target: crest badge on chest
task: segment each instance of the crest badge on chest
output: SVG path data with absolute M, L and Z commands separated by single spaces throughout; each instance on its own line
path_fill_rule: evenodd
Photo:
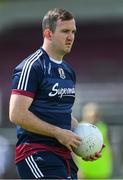
M 65 79 L 66 78 L 64 70 L 62 68 L 58 68 L 58 73 L 59 71 L 60 78 Z

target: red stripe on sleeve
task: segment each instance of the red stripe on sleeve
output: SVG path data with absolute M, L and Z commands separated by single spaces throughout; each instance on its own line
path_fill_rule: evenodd
M 15 94 L 27 96 L 33 98 L 34 98 L 35 94 L 31 92 L 22 90 L 14 89 L 12 90 L 12 94 Z

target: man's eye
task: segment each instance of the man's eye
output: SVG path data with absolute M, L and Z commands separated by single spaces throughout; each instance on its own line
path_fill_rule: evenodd
M 63 30 L 63 32 L 68 33 L 66 32 L 70 32 L 67 30 Z
M 73 34 L 77 33 L 75 32 L 77 31 L 72 31 Z

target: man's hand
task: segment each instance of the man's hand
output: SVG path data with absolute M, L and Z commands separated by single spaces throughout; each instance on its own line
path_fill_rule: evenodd
M 58 141 L 65 146 L 71 151 L 72 151 L 72 148 L 76 148 L 80 145 L 82 140 L 81 139 L 81 138 L 70 130 L 62 129 L 60 127 L 56 134 L 56 136 L 55 136 Z
M 94 156 L 90 156 L 85 158 L 81 158 L 85 161 L 92 161 L 96 160 L 102 156 L 102 151 L 105 146 L 103 143 L 101 150 L 100 151 L 100 152 L 95 153 L 95 155 Z

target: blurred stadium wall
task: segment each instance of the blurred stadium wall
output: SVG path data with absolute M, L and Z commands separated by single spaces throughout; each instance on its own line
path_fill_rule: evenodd
M 56 7 L 61 7 L 70 10 L 74 15 L 77 21 L 77 25 L 78 29 L 74 46 L 72 52 L 65 57 L 75 70 L 77 75 L 77 95 L 75 104 L 73 110 L 75 116 L 80 120 L 80 110 L 86 102 L 98 102 L 102 111 L 102 119 L 108 124 L 109 130 L 110 140 L 112 147 L 114 163 L 112 178 L 123 178 L 123 149 L 122 145 L 123 141 L 122 137 L 123 133 L 123 58 L 123 0 L 64 0 L 60 1 L 56 0 L 19 0 L 0 0 L 0 105 L 0 134 L 7 138 L 11 144 L 12 154 L 11 166 L 4 175 L 5 178 L 17 178 L 14 165 L 14 146 L 16 141 L 15 128 L 8 120 L 8 110 L 11 85 L 11 77 L 13 68 L 24 58 L 32 52 L 40 47 L 42 43 L 41 22 L 43 15 L 50 9 Z

